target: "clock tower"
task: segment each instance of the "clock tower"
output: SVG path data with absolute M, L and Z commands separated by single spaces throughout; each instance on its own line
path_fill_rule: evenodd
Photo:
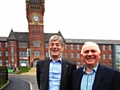
M 44 13 L 44 0 L 26 0 L 26 14 L 28 22 L 29 36 L 29 42 L 30 56 L 29 55 L 30 63 L 31 67 L 33 65 L 34 67 L 34 62 L 38 60 L 44 59 L 45 57 L 44 42 L 44 25 L 43 21 Z

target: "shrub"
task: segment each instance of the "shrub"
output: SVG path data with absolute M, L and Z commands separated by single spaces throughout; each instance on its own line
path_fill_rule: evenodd
M 5 67 L 0 67 L 0 89 L 5 83 L 6 85 L 6 83 L 8 79 L 8 75 L 7 68 Z
M 20 70 L 22 72 L 28 72 L 30 69 L 30 67 L 19 67 L 18 70 Z
M 17 74 L 21 74 L 22 72 L 23 71 L 19 70 L 15 73 Z

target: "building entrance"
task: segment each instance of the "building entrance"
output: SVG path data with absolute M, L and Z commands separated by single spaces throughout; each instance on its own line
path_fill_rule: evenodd
M 33 67 L 37 67 L 36 66 L 38 60 L 34 60 L 33 63 Z

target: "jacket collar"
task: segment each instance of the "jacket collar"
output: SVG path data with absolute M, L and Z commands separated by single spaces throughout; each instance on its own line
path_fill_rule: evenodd
M 97 90 L 96 89 L 99 83 L 102 78 L 102 77 L 105 72 L 105 68 L 99 64 L 98 67 L 97 71 L 94 82 L 93 86 L 93 90 Z

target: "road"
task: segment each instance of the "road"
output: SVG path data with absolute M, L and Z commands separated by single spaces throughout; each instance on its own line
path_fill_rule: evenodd
M 2 90 L 38 90 L 36 79 L 35 75 L 20 75 L 14 74 L 16 75 L 9 75 L 9 82 L 10 80 L 9 84 Z

